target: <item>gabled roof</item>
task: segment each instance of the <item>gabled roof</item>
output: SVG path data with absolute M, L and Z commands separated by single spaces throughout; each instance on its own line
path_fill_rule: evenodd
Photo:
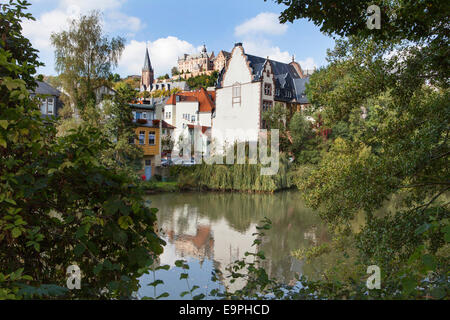
M 308 103 L 305 93 L 305 85 L 309 80 L 309 78 L 302 78 L 303 75 L 299 73 L 296 67 L 301 68 L 296 62 L 286 63 L 281 62 L 248 54 L 244 53 L 252 73 L 252 81 L 260 81 L 262 78 L 263 72 L 267 63 L 270 63 L 272 72 L 274 76 L 275 84 L 278 94 L 276 94 L 275 99 L 279 101 L 284 101 L 288 102 L 294 99 L 300 103 Z M 225 74 L 225 67 L 219 74 L 218 79 L 216 84 L 217 88 L 221 88 L 223 79 Z M 241 46 L 243 44 L 235 44 Z
M 177 97 L 179 97 L 178 102 L 183 102 L 190 101 L 188 102 L 197 101 L 199 104 L 199 112 L 211 112 L 215 107 L 215 91 L 206 91 L 203 87 L 199 90 L 187 92 L 183 92 L 172 95 L 167 101 L 166 105 L 174 105 L 177 103 Z
M 253 71 L 254 81 L 256 81 L 260 79 L 266 61 L 270 62 L 272 67 L 272 71 L 275 76 L 284 75 L 289 74 L 293 79 L 301 77 L 292 65 L 273 60 L 267 59 L 260 57 L 246 54 L 248 60 Z
M 38 86 L 36 88 L 34 92 L 36 94 L 48 95 L 57 96 L 59 97 L 61 94 L 61 92 L 45 82 L 39 81 L 37 81 Z

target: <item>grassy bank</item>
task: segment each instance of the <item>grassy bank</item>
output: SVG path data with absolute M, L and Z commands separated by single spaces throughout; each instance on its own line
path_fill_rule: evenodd
M 292 186 L 289 170 L 289 162 L 285 159 L 281 158 L 277 175 L 261 175 L 261 165 L 251 165 L 247 164 L 239 165 L 208 165 L 204 164 L 188 167 L 175 166 L 170 169 L 170 173 L 171 177 L 176 177 L 180 190 L 215 191 L 257 192 L 274 192 L 291 188 Z

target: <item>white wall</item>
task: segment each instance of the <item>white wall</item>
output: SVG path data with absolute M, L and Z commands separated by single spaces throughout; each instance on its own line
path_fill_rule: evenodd
M 235 47 L 232 53 L 231 59 L 224 77 L 222 88 L 216 90 L 216 115 L 213 119 L 212 128 L 212 137 L 220 151 L 224 145 L 231 145 L 235 141 L 256 141 L 260 123 L 261 91 L 261 82 L 251 82 L 252 76 L 241 47 Z M 241 105 L 232 103 L 233 84 L 241 83 Z

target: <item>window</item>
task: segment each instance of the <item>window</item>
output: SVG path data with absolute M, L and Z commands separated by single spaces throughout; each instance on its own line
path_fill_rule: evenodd
M 275 91 L 275 95 L 278 96 L 280 95 L 280 89 L 277 88 Z
M 263 112 L 265 112 L 271 109 L 273 104 L 272 101 L 263 100 Z
M 145 131 L 140 131 L 139 136 L 139 143 L 140 145 L 144 145 L 145 143 Z
M 46 115 L 53 115 L 55 112 L 55 102 L 56 104 L 55 98 L 39 98 L 40 104 L 41 102 L 40 109 L 42 114 Z
M 155 133 L 154 131 L 150 131 L 149 134 L 149 145 L 155 145 Z
M 241 85 L 238 83 L 236 83 L 232 88 L 232 104 L 240 104 L 241 102 Z
M 47 114 L 52 115 L 54 114 L 54 98 L 48 98 L 47 101 Z
M 191 121 L 194 122 L 195 122 L 196 118 L 193 114 L 191 117 Z
M 151 160 L 145 160 L 145 166 L 151 166 Z
M 291 98 L 292 96 L 292 94 L 290 90 L 287 90 L 286 93 L 286 97 Z
M 136 112 L 136 120 L 142 119 L 141 118 L 141 112 Z
M 147 119 L 147 113 L 144 112 L 142 115 L 143 119 Z
M 264 94 L 270 96 L 272 95 L 272 85 L 267 83 L 265 83 L 264 86 Z

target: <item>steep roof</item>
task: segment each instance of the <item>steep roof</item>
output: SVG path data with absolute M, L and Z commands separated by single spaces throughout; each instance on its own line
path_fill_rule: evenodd
M 308 103 L 305 93 L 305 84 L 309 81 L 309 77 L 305 78 L 302 78 L 302 74 L 300 74 L 293 63 L 289 64 L 244 53 L 252 72 L 252 81 L 261 81 L 266 63 L 270 63 L 274 77 L 276 91 L 275 100 L 289 102 L 294 99 L 300 103 Z M 225 74 L 225 67 L 220 73 L 216 84 L 217 88 L 221 88 L 223 79 Z
M 247 54 L 246 55 L 249 62 L 253 72 L 254 80 L 255 81 L 259 80 L 262 74 L 266 61 L 270 61 L 272 66 L 272 70 L 273 74 L 277 77 L 277 76 L 289 74 L 293 79 L 301 77 L 292 65 L 273 60 L 267 59 L 260 57 Z
M 37 81 L 38 86 L 36 88 L 34 93 L 36 94 L 49 95 L 56 96 L 60 96 L 61 94 L 61 92 L 45 82 Z
M 152 70 L 151 62 L 150 59 L 149 55 L 148 48 L 146 48 L 146 54 L 144 64 L 143 71 L 148 71 Z
M 309 83 L 309 77 L 306 78 L 294 79 L 294 84 L 296 95 L 296 100 L 300 103 L 307 103 L 309 102 L 306 96 L 306 83 Z

